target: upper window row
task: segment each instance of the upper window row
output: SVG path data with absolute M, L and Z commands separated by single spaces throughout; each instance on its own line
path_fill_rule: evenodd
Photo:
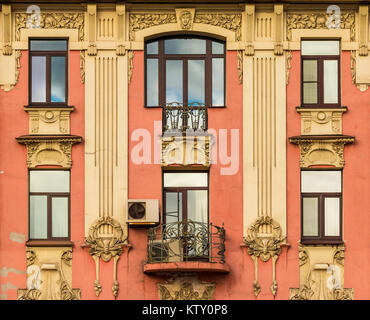
M 177 103 L 188 106 L 194 104 L 217 107 L 225 106 L 225 43 L 217 40 L 198 37 L 180 37 L 175 38 L 162 38 L 147 42 L 145 48 L 145 105 L 149 107 L 161 107 L 167 104 Z M 301 86 L 302 106 L 314 107 L 319 106 L 340 106 L 340 42 L 336 40 L 303 40 L 301 44 L 302 72 Z M 30 76 L 30 105 L 67 105 L 68 82 L 68 44 L 67 40 L 31 39 L 30 44 Z

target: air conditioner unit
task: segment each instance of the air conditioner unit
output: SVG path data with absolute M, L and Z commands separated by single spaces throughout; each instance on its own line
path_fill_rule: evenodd
M 171 262 L 179 262 L 183 260 L 183 244 L 181 240 L 175 239 L 177 240 L 155 240 L 150 242 L 149 255 L 149 259 L 150 263 Z
M 127 219 L 128 224 L 132 226 L 144 226 L 157 225 L 159 222 L 159 201 L 155 199 L 148 199 L 144 200 L 128 200 Z

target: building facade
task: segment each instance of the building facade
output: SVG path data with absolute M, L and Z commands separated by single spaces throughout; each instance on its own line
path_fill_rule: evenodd
M 83 3 L 72 0 L 59 4 L 49 1 L 0 1 L 0 298 L 25 300 L 50 299 L 192 300 L 233 299 L 322 299 L 337 300 L 370 299 L 370 283 L 367 279 L 370 214 L 370 167 L 370 105 L 369 4 L 361 1 L 317 2 L 312 5 L 298 0 L 276 2 L 248 1 L 144 1 L 100 1 Z

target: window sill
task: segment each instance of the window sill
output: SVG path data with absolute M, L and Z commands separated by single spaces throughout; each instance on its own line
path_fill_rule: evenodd
M 338 105 L 317 105 L 313 106 L 307 105 L 299 105 L 301 106 L 296 106 L 296 108 L 297 110 L 302 109 L 306 110 L 309 109 L 339 109 L 345 111 L 349 110 L 348 109 L 346 106 Z
M 300 243 L 302 245 L 312 245 L 323 246 L 340 245 L 344 245 L 344 241 L 340 240 L 301 240 Z
M 74 245 L 75 244 L 71 241 L 65 240 L 56 241 L 58 240 L 29 240 L 26 242 L 26 246 L 31 247 L 73 247 Z
M 74 110 L 74 108 L 76 107 L 67 105 L 61 104 L 35 104 L 31 105 L 28 105 L 24 106 L 25 110 L 30 109 L 43 109 L 48 108 L 55 109 L 59 109 Z

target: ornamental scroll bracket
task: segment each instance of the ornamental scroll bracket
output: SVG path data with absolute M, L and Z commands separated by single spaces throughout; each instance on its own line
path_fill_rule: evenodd
M 258 280 L 258 259 L 265 262 L 272 260 L 272 282 L 270 289 L 273 295 L 276 296 L 278 288 L 276 278 L 276 262 L 281 252 L 281 247 L 285 239 L 282 235 L 282 231 L 278 222 L 277 222 L 269 216 L 261 216 L 248 228 L 247 235 L 243 240 L 246 246 L 248 246 L 248 253 L 251 257 L 255 266 L 255 279 L 253 285 L 255 296 L 257 297 L 261 290 Z
M 94 283 L 94 289 L 97 297 L 99 296 L 102 290 L 100 279 L 99 264 L 101 258 L 104 262 L 108 262 L 113 258 L 114 265 L 112 293 L 115 298 L 117 297 L 119 289 L 119 284 L 117 280 L 117 263 L 123 251 L 123 246 L 127 245 L 127 238 L 124 238 L 124 232 L 120 223 L 109 216 L 106 216 L 98 219 L 89 229 L 88 237 L 85 240 L 86 245 L 90 247 L 89 252 L 95 262 L 96 268 L 96 279 Z

